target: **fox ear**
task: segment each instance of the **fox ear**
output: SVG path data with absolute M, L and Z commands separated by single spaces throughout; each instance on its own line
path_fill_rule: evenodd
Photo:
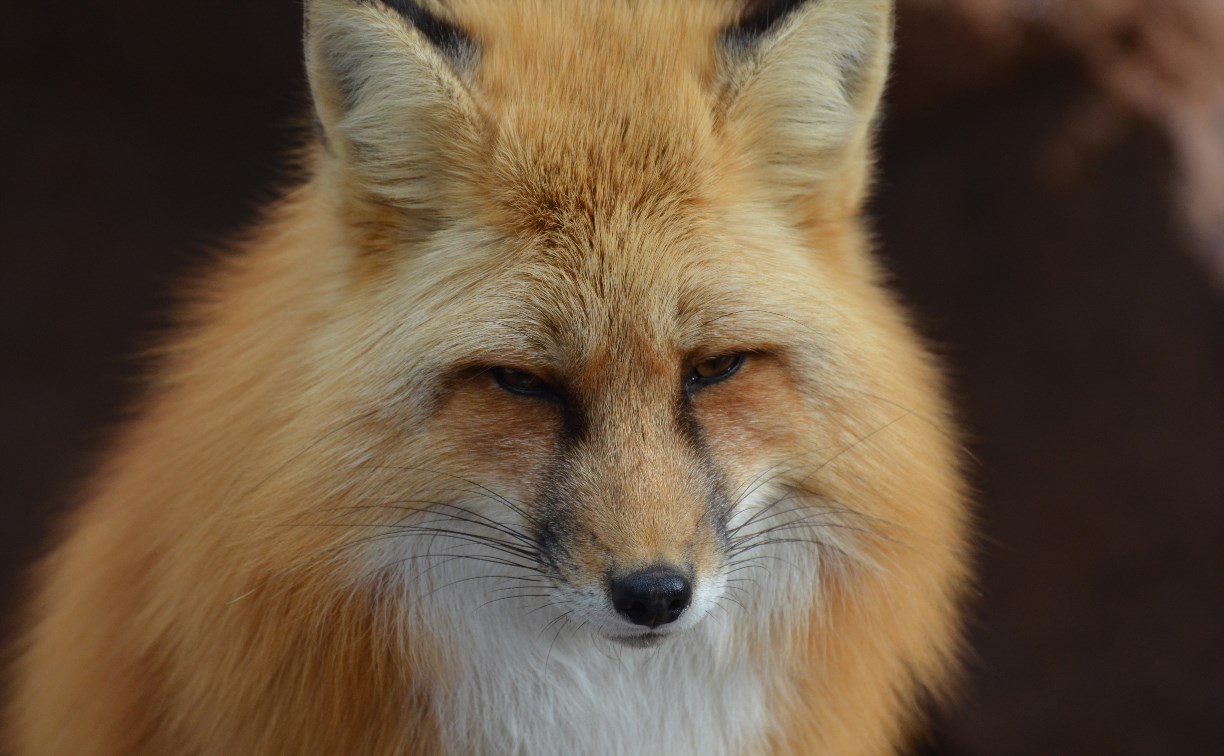
M 467 33 L 426 0 L 308 0 L 306 20 L 306 58 L 312 96 L 327 149 L 326 166 L 332 185 L 347 198 L 362 193 L 377 204 L 430 215 L 458 209 L 447 202 L 461 170 L 471 162 L 464 157 L 477 141 L 479 114 L 464 79 L 479 55 L 477 44 Z
M 855 213 L 861 206 L 869 178 L 872 129 L 887 75 L 892 42 L 893 0 L 748 0 L 739 20 L 724 31 L 721 41 L 725 60 L 720 114 L 729 133 L 749 160 L 749 170 L 763 170 L 766 190 L 806 220 L 814 214 Z

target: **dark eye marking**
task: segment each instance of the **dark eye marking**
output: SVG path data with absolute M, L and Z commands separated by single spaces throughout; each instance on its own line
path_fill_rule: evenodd
M 490 373 L 499 386 L 508 392 L 524 396 L 560 399 L 559 394 L 551 385 L 539 377 L 530 372 L 501 366 L 490 369 Z
M 726 380 L 736 373 L 745 361 L 745 355 L 741 353 L 731 353 L 708 358 L 695 363 L 685 380 L 685 388 L 690 392 L 700 389 L 706 386 Z
M 488 372 L 503 390 L 520 396 L 535 397 L 564 402 L 562 392 L 539 376 L 529 371 L 503 366 L 489 368 Z M 706 358 L 694 363 L 684 379 L 684 389 L 690 393 L 732 377 L 741 368 L 747 356 L 742 353 L 730 353 Z

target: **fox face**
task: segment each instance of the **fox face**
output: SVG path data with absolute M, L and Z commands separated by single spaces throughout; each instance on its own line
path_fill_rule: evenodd
M 743 544 L 734 518 L 744 516 L 750 478 L 795 452 L 794 412 L 806 412 L 791 360 L 782 349 L 784 327 L 761 330 L 760 298 L 752 307 L 734 292 L 752 287 L 741 270 L 711 266 L 708 245 L 694 242 L 689 261 L 676 266 L 674 253 L 683 242 L 664 242 L 663 235 L 642 238 L 639 255 L 624 255 L 625 246 L 605 251 L 598 267 L 584 263 L 585 247 L 564 253 L 557 269 L 532 270 L 546 281 L 578 282 L 581 291 L 540 292 L 534 301 L 504 301 L 489 310 L 488 354 L 472 366 L 449 370 L 460 377 L 456 389 L 442 392 L 430 425 L 472 466 L 461 473 L 511 499 L 527 539 L 515 539 L 557 586 L 558 600 L 574 610 L 577 620 L 603 637 L 634 644 L 653 642 L 692 626 L 724 601 L 728 575 Z M 656 250 L 670 247 L 669 264 L 650 264 Z M 718 271 L 712 284 L 693 274 Z M 772 301 L 764 309 L 789 308 L 784 301 Z
M 499 576 L 601 638 L 649 646 L 692 628 L 715 611 L 769 612 L 810 602 L 822 559 L 852 558 L 859 546 L 845 534 L 864 528 L 863 492 L 839 489 L 832 471 L 812 479 L 839 451 L 915 405 L 939 415 L 931 399 L 895 393 L 881 374 L 918 375 L 926 393 L 937 395 L 918 348 L 887 346 L 905 327 L 876 283 L 857 215 L 866 182 L 871 125 L 889 57 L 890 3 L 642 4 L 453 3 L 449 4 L 315 2 L 309 16 L 308 58 L 325 144 L 319 167 L 357 253 L 352 311 L 380 328 L 359 338 L 369 354 L 394 360 L 347 372 L 373 380 L 342 393 L 379 396 L 383 406 L 411 407 L 412 420 L 401 419 L 394 452 L 478 493 L 444 499 L 416 534 L 451 559 L 477 554 L 522 577 Z M 785 558 L 806 567 L 757 591 L 763 558 Z M 920 452 L 876 446 L 866 463 Z M 904 477 L 903 464 L 872 479 Z M 515 603 L 512 590 L 485 597 Z
M 779 254 L 753 237 L 736 231 L 737 214 L 711 196 L 699 212 L 683 207 L 636 214 L 630 231 L 605 240 L 599 228 L 570 227 L 543 240 L 501 230 L 480 252 L 465 246 L 465 266 L 441 265 L 435 278 L 413 265 L 414 280 L 360 295 L 398 299 L 405 290 L 446 292 L 424 321 L 389 338 L 384 332 L 361 337 L 365 353 L 391 360 L 351 374 L 378 380 L 346 388 L 341 395 L 380 395 L 377 404 L 411 414 L 393 421 L 396 437 L 362 454 L 390 468 L 389 485 L 424 487 L 400 498 L 440 503 L 419 506 L 430 526 L 403 525 L 404 547 L 415 555 L 427 542 L 441 559 L 468 556 L 506 561 L 486 571 L 523 588 L 522 595 L 558 602 L 576 623 L 600 637 L 631 645 L 651 645 L 693 627 L 713 612 L 759 604 L 750 589 L 754 556 L 800 521 L 821 512 L 834 537 L 842 514 L 803 480 L 852 430 L 830 422 L 823 385 L 846 386 L 834 345 L 805 323 L 838 318 L 825 303 L 812 304 L 801 289 L 778 288 L 775 277 L 816 274 L 797 249 Z M 440 566 L 426 557 L 419 564 L 432 572 L 439 599 L 454 597 L 441 585 L 462 559 Z M 354 306 L 354 312 L 407 311 L 384 301 Z M 810 555 L 791 554 L 801 562 L 819 557 L 819 542 L 811 537 Z M 813 572 L 801 571 L 794 586 L 810 591 Z M 512 592 L 483 596 L 515 608 Z M 433 472 L 413 475 L 401 465 Z

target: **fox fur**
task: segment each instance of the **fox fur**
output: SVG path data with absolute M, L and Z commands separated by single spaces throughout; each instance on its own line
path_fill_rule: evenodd
M 117 440 L 39 572 L 13 668 L 8 725 L 15 754 L 888 754 L 902 748 L 956 677 L 961 602 L 969 577 L 967 508 L 956 434 L 937 369 L 877 269 L 863 215 L 872 169 L 872 139 L 891 52 L 891 0 L 419 0 L 308 0 L 305 54 L 319 128 L 300 183 L 191 295 L 180 330 L 165 345 L 145 403 Z M 691 580 L 691 602 L 675 622 L 647 629 L 624 619 L 607 595 L 617 574 L 668 564 Z M 700 373 L 710 364 L 739 367 L 708 381 Z

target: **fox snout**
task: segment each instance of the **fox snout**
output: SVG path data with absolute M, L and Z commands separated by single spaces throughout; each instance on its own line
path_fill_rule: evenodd
M 673 511 L 668 515 L 636 509 L 626 512 L 590 511 L 569 513 L 574 517 L 561 532 L 549 536 L 550 545 L 541 551 L 551 563 L 561 603 L 570 606 L 587 625 L 605 637 L 632 644 L 653 640 L 694 627 L 721 595 L 725 557 L 719 517 L 711 517 L 708 508 L 694 501 L 693 509 Z
M 577 440 L 556 458 L 558 465 L 534 511 L 541 556 L 555 580 L 560 602 L 604 637 L 630 642 L 672 634 L 693 627 L 720 597 L 727 542 L 727 498 L 713 462 L 694 439 L 688 438 L 666 407 L 653 414 L 612 423 L 609 413 L 591 413 L 593 433 Z
M 561 602 L 574 610 L 581 619 L 600 634 L 618 641 L 651 640 L 692 627 L 720 597 L 725 558 L 721 528 L 708 517 L 686 522 L 693 513 L 676 511 L 670 521 L 661 521 L 640 510 L 627 517 L 605 512 L 588 513 L 582 520 L 566 522 L 561 533 L 548 533 L 540 551 L 549 567 Z M 590 514 L 602 514 L 607 518 L 599 532 L 591 529 Z

